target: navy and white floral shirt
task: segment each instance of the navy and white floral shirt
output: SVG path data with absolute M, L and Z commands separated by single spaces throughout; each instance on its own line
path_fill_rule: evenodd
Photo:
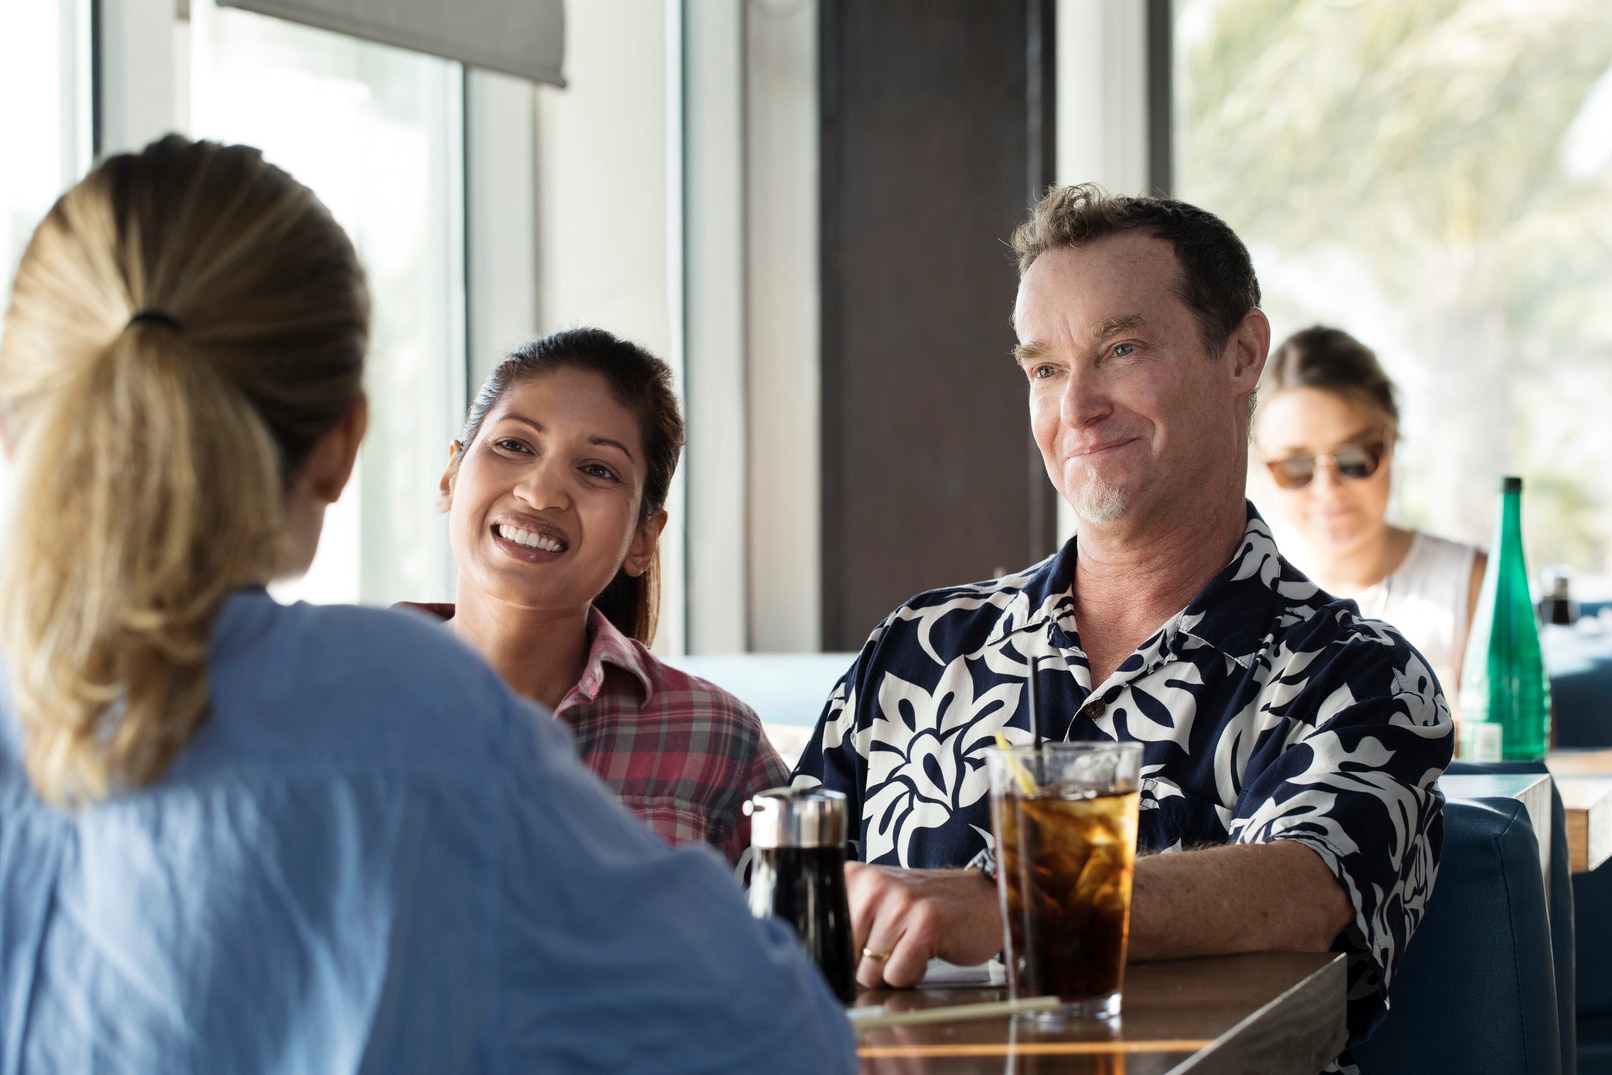
M 1053 557 L 1015 576 L 927 592 L 901 606 L 876 628 L 831 697 L 795 774 L 796 786 L 823 785 L 846 793 L 863 861 L 914 868 L 959 867 L 988 854 L 992 840 L 984 752 L 1000 729 L 1015 744 L 1031 740 L 1025 685 L 1029 656 L 1037 654 L 1044 737 L 1075 740 L 1120 739 L 1144 743 L 1139 844 L 1143 852 L 1291 838 L 1313 849 L 1339 879 L 1357 912 L 1338 947 L 1350 955 L 1349 1023 L 1354 1041 L 1377 1022 L 1388 982 L 1431 892 L 1442 838 L 1442 797 L 1435 782 L 1452 757 L 1452 721 L 1440 688 L 1424 660 L 1398 633 L 1323 592 L 1281 557 L 1263 520 L 1250 504 L 1244 540 L 1233 559 L 1182 612 L 1171 618 L 1094 691 L 1069 596 L 1078 549 L 1073 538 Z

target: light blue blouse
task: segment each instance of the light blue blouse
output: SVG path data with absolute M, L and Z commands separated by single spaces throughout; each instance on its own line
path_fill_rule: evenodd
M 578 762 L 562 727 L 514 695 L 466 648 L 409 614 L 346 607 L 280 606 L 259 589 L 229 599 L 213 632 L 212 714 L 161 782 L 70 815 L 39 803 L 20 765 L 18 722 L 0 661 L 0 1072 L 303 1073 L 853 1071 L 853 1037 L 843 1013 L 784 926 L 753 920 L 720 858 L 702 846 L 671 850 L 634 820 Z

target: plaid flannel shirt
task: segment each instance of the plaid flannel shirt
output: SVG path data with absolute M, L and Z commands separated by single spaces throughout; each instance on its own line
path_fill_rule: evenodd
M 789 772 L 766 737 L 752 708 L 716 685 L 662 663 L 641 643 L 622 634 L 595 608 L 589 618 L 590 648 L 581 678 L 561 700 L 554 716 L 571 728 L 581 760 L 656 833 L 672 844 L 706 841 L 736 863 L 750 844 L 750 822 L 741 807 L 755 792 L 788 784 Z M 403 603 L 446 621 L 454 615 L 453 603 Z

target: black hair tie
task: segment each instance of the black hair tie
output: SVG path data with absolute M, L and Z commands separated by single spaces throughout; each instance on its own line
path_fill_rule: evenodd
M 182 331 L 179 323 L 169 315 L 157 310 L 141 310 L 132 315 L 128 322 L 131 326 L 138 323 L 148 323 L 165 327 L 176 333 Z

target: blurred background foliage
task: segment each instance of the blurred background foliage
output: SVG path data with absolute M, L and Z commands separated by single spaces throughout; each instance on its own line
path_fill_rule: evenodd
M 1517 472 L 1525 477 L 1524 514 L 1530 565 L 1569 564 L 1592 591 L 1612 583 L 1612 328 L 1612 14 L 1604 0 L 1177 0 L 1175 12 L 1176 195 L 1219 213 L 1246 239 L 1254 255 L 1277 338 L 1313 322 L 1342 326 L 1376 349 L 1400 389 L 1405 438 L 1396 461 L 1394 514 L 1402 522 L 1484 545 L 1490 539 L 1498 475 Z

